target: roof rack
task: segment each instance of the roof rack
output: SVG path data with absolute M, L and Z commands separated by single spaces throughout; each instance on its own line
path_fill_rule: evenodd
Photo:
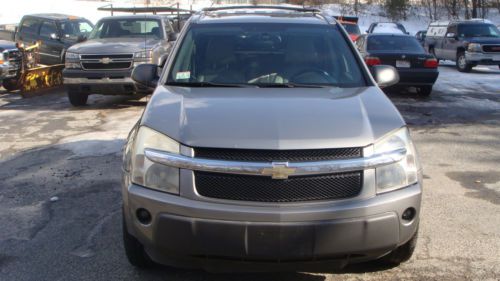
M 118 12 L 133 13 L 133 14 L 140 13 L 150 13 L 154 14 L 161 13 L 192 13 L 194 12 L 189 10 L 183 9 L 181 9 L 170 6 L 163 6 L 141 7 L 115 7 L 111 4 L 104 6 L 100 7 L 99 6 L 97 10 L 102 11 L 109 11 L 113 15 L 114 12 Z
M 315 8 L 295 7 L 289 6 L 257 5 L 242 5 L 238 6 L 229 6 L 213 7 L 203 8 L 202 11 L 206 11 L 206 12 L 223 10 L 244 9 L 271 9 L 284 10 L 300 12 L 308 12 L 317 13 L 321 12 L 319 9 Z

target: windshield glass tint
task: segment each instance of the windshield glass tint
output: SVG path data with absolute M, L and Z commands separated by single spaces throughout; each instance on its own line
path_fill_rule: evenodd
M 92 23 L 91 25 L 90 22 L 83 20 L 72 20 L 70 21 L 66 21 L 61 23 L 61 29 L 64 37 L 76 37 L 82 35 L 86 35 L 90 33 L 93 29 Z
M 475 24 L 471 25 L 459 25 L 458 31 L 458 35 L 461 37 L 500 37 L 500 33 L 498 29 L 493 25 L 487 24 Z
M 349 34 L 355 34 L 359 35 L 361 33 L 359 28 L 356 24 L 352 24 L 342 23 L 343 26 Z
M 346 42 L 336 27 L 330 26 L 290 24 L 254 24 L 217 24 L 195 25 L 187 33 L 178 52 L 168 77 L 167 84 L 199 84 L 232 84 L 256 86 L 271 85 L 278 86 L 295 84 L 295 86 L 314 85 L 345 87 L 365 86 L 365 81 L 353 54 Z
M 373 33 L 406 33 L 406 31 L 403 26 L 400 25 L 395 23 L 378 23 L 374 28 Z
M 156 20 L 134 19 L 112 19 L 99 22 L 90 36 L 91 39 L 113 38 L 126 37 L 140 37 L 149 36 L 157 39 L 161 39 L 163 38 L 160 26 L 160 22 Z
M 424 50 L 417 40 L 414 37 L 406 36 L 379 35 L 377 36 L 371 36 L 368 38 L 367 51 L 394 51 L 401 52 L 399 51 L 414 52 L 424 52 Z

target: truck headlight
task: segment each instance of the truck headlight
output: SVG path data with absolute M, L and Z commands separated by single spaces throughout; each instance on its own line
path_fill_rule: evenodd
M 70 52 L 66 52 L 65 59 L 66 60 L 79 60 L 79 54 Z
M 71 62 L 65 61 L 65 68 L 72 69 L 79 69 L 81 68 L 81 64 L 78 62 Z
M 470 43 L 468 46 L 468 51 L 471 52 L 481 52 L 482 50 L 481 45 L 476 43 Z
M 179 170 L 180 169 L 153 162 L 145 157 L 144 152 L 145 148 L 175 153 L 180 153 L 180 146 L 178 142 L 154 130 L 141 125 L 132 143 L 126 147 L 124 155 L 124 165 L 128 165 L 127 160 L 130 164 L 131 181 L 136 184 L 161 191 L 175 194 L 179 194 Z
M 151 50 L 147 50 L 147 51 L 136 52 L 134 55 L 134 58 L 137 59 L 144 60 L 151 59 L 152 56 L 151 55 L 152 51 Z
M 377 193 L 383 193 L 405 187 L 413 184 L 418 181 L 418 173 L 420 169 L 415 148 L 412 142 L 407 128 L 405 127 L 391 133 L 375 143 L 374 148 L 374 154 L 381 154 L 400 149 L 406 149 L 406 156 L 398 162 L 376 168 L 376 183 Z

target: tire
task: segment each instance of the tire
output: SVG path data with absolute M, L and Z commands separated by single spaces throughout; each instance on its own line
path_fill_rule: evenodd
M 13 79 L 7 79 L 2 82 L 2 86 L 9 92 L 20 89 L 19 88 L 17 82 L 17 80 Z
M 135 237 L 128 233 L 126 225 L 125 219 L 122 215 L 123 243 L 124 247 L 127 258 L 130 264 L 138 268 L 148 268 L 153 267 L 154 263 L 145 251 L 143 246 Z
M 417 87 L 417 91 L 418 95 L 425 97 L 427 97 L 431 95 L 433 86 L 419 86 L 421 87 Z
M 473 66 L 473 64 L 467 63 L 465 57 L 465 52 L 462 51 L 457 53 L 456 62 L 456 67 L 458 71 L 467 73 L 471 71 Z
M 413 237 L 407 242 L 391 252 L 385 256 L 384 256 L 378 260 L 384 264 L 391 265 L 398 265 L 401 263 L 408 261 L 412 256 L 414 252 L 418 238 L 418 227 Z
M 88 94 L 80 93 L 78 92 L 68 91 L 67 95 L 70 102 L 73 106 L 78 107 L 86 105 L 88 98 Z

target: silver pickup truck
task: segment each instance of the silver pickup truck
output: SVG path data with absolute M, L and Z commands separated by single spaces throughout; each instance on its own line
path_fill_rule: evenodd
M 15 80 L 18 76 L 21 64 L 21 55 L 19 51 L 14 42 L 8 41 L 0 40 L 0 86 L 2 86 L 9 91 L 14 88 Z
M 168 18 L 161 15 L 131 15 L 127 16 L 116 16 L 103 18 L 97 24 L 87 41 L 75 45 L 67 50 L 65 62 L 65 70 L 63 71 L 64 83 L 66 87 L 70 103 L 75 106 L 85 105 L 89 94 L 118 95 L 128 95 L 148 93 L 148 89 L 134 83 L 130 77 L 134 67 L 144 63 L 152 63 L 160 66 L 165 62 L 176 35 Z

